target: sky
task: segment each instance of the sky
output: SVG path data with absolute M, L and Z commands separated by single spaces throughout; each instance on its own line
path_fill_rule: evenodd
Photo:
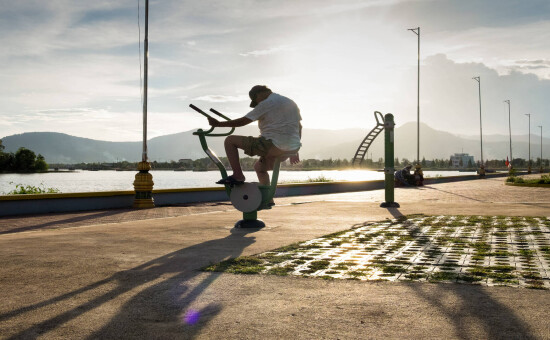
M 527 112 L 531 114 L 531 134 L 550 135 L 550 0 L 362 0 L 151 0 L 149 11 L 149 49 L 148 138 L 207 127 L 207 121 L 188 107 L 192 103 L 206 110 L 214 108 L 235 119 L 249 112 L 248 90 L 255 84 L 267 85 L 275 92 L 293 99 L 300 107 L 304 128 L 327 129 L 364 128 L 367 133 L 375 124 L 373 112 L 394 113 L 396 125 L 417 121 L 417 35 L 407 29 L 420 27 L 420 121 L 436 129 L 462 135 L 479 135 L 480 123 L 478 84 L 472 77 L 479 76 L 481 81 L 481 120 L 484 134 L 508 134 L 508 107 L 504 100 L 509 99 L 513 135 L 528 134 Z M 27 132 L 46 131 L 108 141 L 139 141 L 142 137 L 142 96 L 144 20 L 144 0 L 88 1 L 0 0 L 0 137 Z

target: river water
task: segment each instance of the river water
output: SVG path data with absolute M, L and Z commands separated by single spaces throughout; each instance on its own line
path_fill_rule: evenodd
M 78 170 L 73 172 L 65 171 L 29 174 L 0 174 L 0 194 L 5 194 L 15 189 L 16 184 L 30 185 L 48 188 L 55 188 L 64 193 L 83 192 L 133 190 L 133 183 L 136 171 L 88 171 Z M 154 189 L 197 188 L 218 186 L 214 183 L 221 178 L 220 173 L 216 171 L 195 172 L 189 171 L 154 170 L 150 172 L 153 176 Z M 292 182 L 304 182 L 322 177 L 335 181 L 359 181 L 384 179 L 383 172 L 364 170 L 324 170 L 320 171 L 280 171 L 279 178 L 279 183 Z M 440 171 L 424 171 L 425 177 L 468 175 L 476 173 L 474 172 Z M 252 172 L 245 172 L 248 181 L 257 181 L 256 173 Z

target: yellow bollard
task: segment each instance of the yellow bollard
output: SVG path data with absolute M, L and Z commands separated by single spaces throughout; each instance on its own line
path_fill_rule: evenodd
M 154 183 L 152 179 L 152 175 L 148 172 L 151 170 L 151 166 L 149 162 L 145 162 L 141 161 L 143 162 L 138 163 L 138 168 L 139 172 L 135 176 L 135 181 L 133 182 L 135 190 L 135 197 L 133 205 L 133 208 L 139 209 L 152 208 L 154 207 L 154 200 L 152 196 L 152 191 Z

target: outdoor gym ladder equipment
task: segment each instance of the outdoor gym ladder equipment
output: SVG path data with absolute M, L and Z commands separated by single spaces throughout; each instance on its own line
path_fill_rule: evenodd
M 256 182 L 246 182 L 243 184 L 232 186 L 225 183 L 225 189 L 234 207 L 243 213 L 243 219 L 238 221 L 235 225 L 236 228 L 260 228 L 265 227 L 265 223 L 257 218 L 257 212 L 266 209 L 271 209 L 270 204 L 274 196 L 277 185 L 281 159 L 295 155 L 298 151 L 290 151 L 282 154 L 275 159 L 270 185 L 261 185 Z M 199 129 L 192 134 L 199 137 L 202 149 L 217 167 L 219 170 L 223 179 L 228 178 L 226 168 L 214 152 L 207 145 L 206 137 L 223 137 L 231 135 L 235 130 L 234 126 L 228 133 L 213 133 L 215 128 L 213 127 L 206 131 Z M 190 104 L 191 108 L 208 118 L 213 118 L 211 116 L 194 105 Z M 210 111 L 225 120 L 230 120 L 229 118 L 217 111 L 211 108 Z
M 385 120 L 381 113 L 375 110 L 374 115 L 377 123 L 375 127 L 371 130 L 363 140 L 359 146 L 352 161 L 352 165 L 355 165 L 356 162 L 360 162 L 358 163 L 361 164 L 368 150 L 372 143 L 384 128 L 384 124 Z
M 401 207 L 398 203 L 394 201 L 394 185 L 395 181 L 394 154 L 394 128 L 395 126 L 393 114 L 389 113 L 384 116 L 378 111 L 375 111 L 374 114 L 377 124 L 367 135 L 360 144 L 356 152 L 352 162 L 353 166 L 357 161 L 361 164 L 369 148 L 375 139 L 383 129 L 385 132 L 385 141 L 384 145 L 385 167 L 384 169 L 385 177 L 384 183 L 385 187 L 385 202 L 381 203 L 380 207 Z

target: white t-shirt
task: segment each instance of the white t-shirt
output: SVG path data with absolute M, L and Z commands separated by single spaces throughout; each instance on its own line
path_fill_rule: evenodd
M 272 141 L 275 146 L 280 149 L 286 151 L 298 150 L 301 146 L 300 137 L 300 122 L 301 118 L 298 106 L 291 99 L 272 92 L 268 97 L 257 105 L 253 110 L 248 113 L 245 117 L 253 121 L 258 120 L 258 124 L 261 136 Z

